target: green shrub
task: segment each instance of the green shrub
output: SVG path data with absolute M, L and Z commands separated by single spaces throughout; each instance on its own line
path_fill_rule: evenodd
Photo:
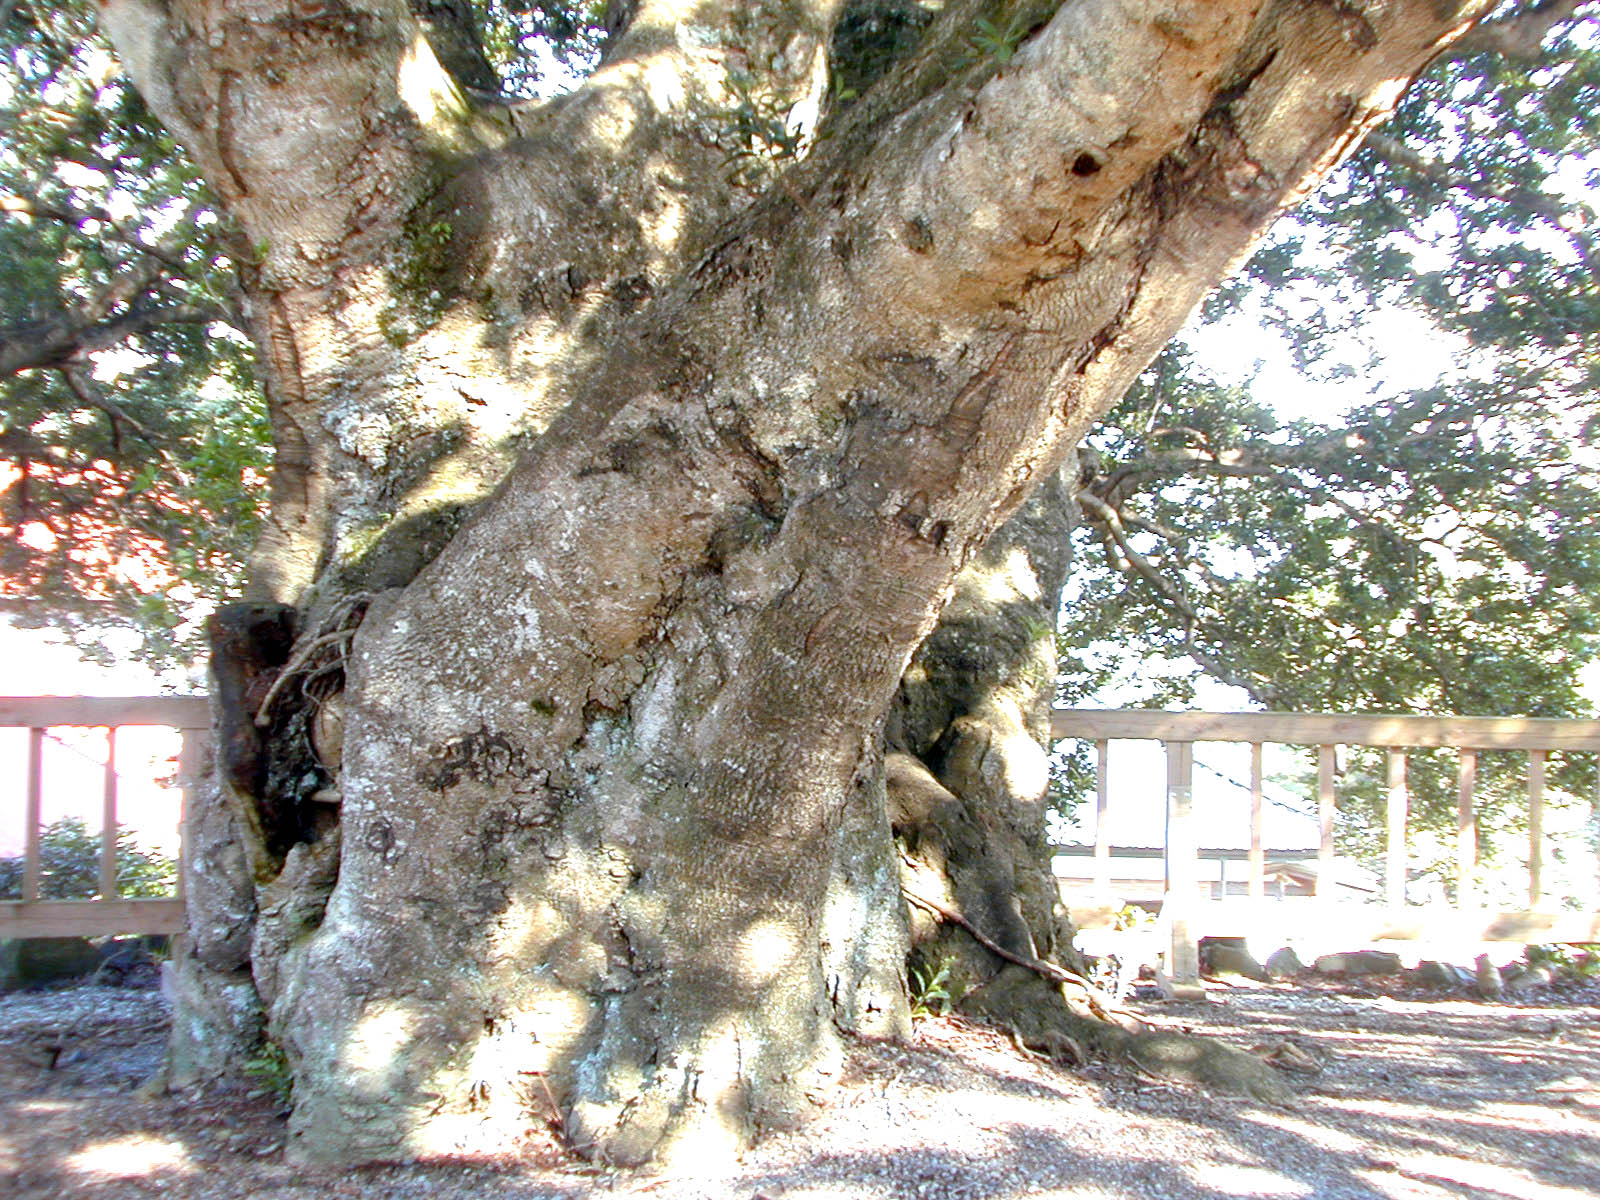
M 99 834 L 91 834 L 81 818 L 71 817 L 54 822 L 40 830 L 40 896 L 44 899 L 85 899 L 98 895 L 101 846 Z M 130 830 L 120 830 L 117 845 L 117 874 L 119 893 L 124 898 L 158 897 L 171 894 L 176 886 L 177 862 L 138 847 Z M 0 858 L 0 899 L 20 899 L 23 893 L 24 857 Z

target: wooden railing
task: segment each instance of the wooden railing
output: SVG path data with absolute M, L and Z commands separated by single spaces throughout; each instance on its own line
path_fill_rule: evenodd
M 1192 802 L 1193 747 L 1196 742 L 1239 742 L 1251 746 L 1249 896 L 1264 896 L 1262 747 L 1267 743 L 1318 747 L 1319 893 L 1333 877 L 1336 746 L 1353 745 L 1388 748 L 1386 900 L 1393 916 L 1406 906 L 1407 836 L 1406 749 L 1452 747 L 1458 754 L 1456 866 L 1459 910 L 1475 910 L 1474 873 L 1477 855 L 1474 795 L 1479 752 L 1512 749 L 1528 753 L 1529 909 L 1538 910 L 1543 899 L 1544 781 L 1547 756 L 1553 752 L 1600 753 L 1600 720 L 1241 713 L 1175 713 L 1154 711 L 1064 709 L 1053 714 L 1054 737 L 1091 739 L 1097 747 L 1095 887 L 1102 895 L 1110 892 L 1108 747 L 1113 739 L 1161 740 L 1166 746 L 1166 913 L 1172 929 L 1172 971 L 1181 980 L 1196 975 L 1194 918 L 1199 902 L 1199 847 Z M 181 732 L 178 788 L 188 790 L 202 769 L 209 738 L 209 711 L 204 697 L 0 697 L 0 726 L 29 729 L 26 781 L 22 794 L 25 836 L 22 899 L 0 901 L 0 937 L 176 932 L 183 927 L 182 894 L 169 899 L 124 899 L 118 893 L 116 728 L 132 725 L 169 726 Z M 47 728 L 65 726 L 107 728 L 108 752 L 104 775 L 98 899 L 48 900 L 41 897 L 40 831 L 43 793 L 43 742 Z M 1592 913 L 1483 915 L 1504 936 L 1581 941 L 1600 940 L 1600 917 Z
M 24 845 L 21 899 L 0 901 L 0 937 L 97 936 L 118 933 L 176 933 L 183 928 L 182 868 L 179 863 L 177 896 L 170 898 L 124 898 L 119 895 L 117 862 L 118 818 L 118 771 L 116 757 L 116 732 L 121 726 L 168 726 L 181 732 L 177 788 L 187 792 L 202 770 L 209 738 L 209 711 L 205 697 L 0 697 L 0 726 L 29 729 L 25 784 L 22 794 Z M 47 730 L 54 727 L 104 727 L 107 731 L 107 757 L 103 768 L 101 848 L 99 860 L 99 895 L 92 899 L 42 899 L 42 865 L 40 839 L 45 786 L 43 749 Z
M 1160 740 L 1166 751 L 1166 916 L 1172 927 L 1172 972 L 1181 981 L 1196 977 L 1194 922 L 1200 905 L 1199 846 L 1192 802 L 1193 747 L 1196 742 L 1244 743 L 1251 747 L 1249 896 L 1259 901 L 1264 894 L 1262 749 L 1265 744 L 1317 746 L 1318 896 L 1330 899 L 1334 857 L 1336 747 L 1354 745 L 1388 749 L 1385 896 L 1395 936 L 1403 936 L 1399 918 L 1407 905 L 1407 827 L 1406 750 L 1414 748 L 1454 748 L 1457 754 L 1456 907 L 1488 941 L 1498 935 L 1517 940 L 1600 941 L 1600 918 L 1592 913 L 1539 914 L 1544 898 L 1544 797 L 1546 760 L 1551 752 L 1600 753 L 1600 720 L 1423 716 L 1181 712 L 1065 709 L 1053 713 L 1053 737 L 1087 739 L 1096 744 L 1097 778 L 1094 860 L 1095 892 L 1109 897 L 1112 848 L 1109 838 L 1108 743 L 1118 739 Z M 1482 914 L 1476 887 L 1477 844 L 1474 799 L 1479 753 L 1490 750 L 1522 751 L 1528 754 L 1528 914 Z

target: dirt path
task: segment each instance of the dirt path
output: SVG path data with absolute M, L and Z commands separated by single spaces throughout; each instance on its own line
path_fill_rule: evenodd
M 1147 1016 L 1252 1047 L 1289 1041 L 1323 1064 L 1288 1111 L 1217 1098 L 1101 1065 L 1069 1071 L 1020 1053 L 1004 1036 L 951 1019 L 925 1022 L 914 1045 L 863 1047 L 806 1130 L 768 1139 L 739 1164 L 693 1176 L 615 1172 L 570 1161 L 545 1129 L 535 1129 L 523 1158 L 498 1164 L 388 1167 L 349 1172 L 305 1172 L 282 1162 L 283 1122 L 268 1094 L 146 1100 L 136 1090 L 159 1064 L 166 1012 L 155 992 L 96 987 L 0 998 L 0 1195 L 23 1200 L 160 1196 L 189 1200 L 375 1200 L 631 1196 L 687 1200 L 821 1200 L 871 1198 L 1137 1197 L 1158 1200 L 1244 1196 L 1593 1200 L 1600 1192 L 1600 988 L 1551 992 L 1520 1004 L 1490 1005 L 1457 999 L 1312 991 L 1288 985 L 1219 987 L 1208 1004 L 1145 1004 Z

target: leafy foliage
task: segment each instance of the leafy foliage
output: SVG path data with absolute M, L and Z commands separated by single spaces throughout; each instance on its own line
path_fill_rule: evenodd
M 256 1080 L 262 1088 L 281 1106 L 287 1106 L 292 1102 L 294 1081 L 293 1072 L 286 1053 L 281 1044 L 268 1036 L 262 1042 L 256 1055 L 243 1064 L 244 1072 Z
M 1591 943 L 1584 945 L 1529 945 L 1525 947 L 1523 959 L 1529 967 L 1546 965 L 1569 972 L 1574 977 L 1581 980 L 1589 980 L 1600 976 L 1600 945 Z
M 755 79 L 746 73 L 736 72 L 729 76 L 731 105 L 714 115 L 714 121 L 725 150 L 729 181 L 736 186 L 754 188 L 769 175 L 775 164 L 798 157 L 808 134 L 806 129 L 792 120 L 792 107 L 758 87 Z
M 121 623 L 145 631 L 150 658 L 188 658 L 194 630 L 184 622 L 196 606 L 234 593 L 261 511 L 269 432 L 232 292 L 237 253 L 195 173 L 125 79 L 92 28 L 91 5 L 21 0 L 6 7 L 5 52 L 0 62 L 0 105 L 6 130 L 0 172 L 0 392 L 0 605 L 20 622 L 68 626 L 92 650 L 98 630 Z
M 99 833 L 90 833 L 81 818 L 66 818 L 44 827 L 40 832 L 41 897 L 45 899 L 83 899 L 98 896 L 101 844 Z M 117 876 L 119 896 L 126 898 L 171 896 L 177 880 L 177 862 L 138 847 L 131 830 L 119 830 L 117 846 Z M 21 899 L 25 860 L 19 856 L 0 859 L 0 899 Z
M 499 78 L 500 91 L 509 96 L 527 97 L 559 90 L 563 79 L 576 79 L 589 72 L 598 61 L 608 39 L 607 0 L 578 0 L 574 3 L 539 4 L 523 0 L 479 0 L 475 6 L 479 16 L 484 49 Z
M 909 981 L 909 1001 L 912 1016 L 917 1019 L 947 1015 L 952 1009 L 956 999 L 951 990 L 951 960 L 945 956 L 936 961 L 914 955 L 908 963 Z
M 1331 427 L 1282 421 L 1246 396 L 1182 370 L 1180 351 L 1146 377 L 1094 438 L 1084 466 L 1082 539 L 1088 563 L 1069 598 L 1067 636 L 1074 645 L 1121 644 L 1121 652 L 1183 656 L 1271 708 L 1568 716 L 1584 711 L 1575 669 L 1592 658 L 1600 619 L 1593 583 L 1600 561 L 1599 500 L 1570 425 L 1538 400 L 1472 385 L 1380 400 Z M 1154 701 L 1190 698 L 1192 675 L 1151 692 Z

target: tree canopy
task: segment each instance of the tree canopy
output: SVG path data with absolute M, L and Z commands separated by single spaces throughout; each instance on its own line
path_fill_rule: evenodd
M 15 620 L 79 629 L 86 650 L 107 625 L 132 624 L 145 633 L 152 654 L 192 654 L 194 609 L 236 591 L 243 559 L 260 520 L 260 482 L 269 460 L 265 419 L 237 304 L 234 275 L 242 248 L 232 243 L 194 169 L 126 80 L 107 46 L 93 32 L 91 5 L 5 4 L 4 57 L 0 64 L 0 258 L 0 439 L 4 476 L 0 491 L 0 602 Z

